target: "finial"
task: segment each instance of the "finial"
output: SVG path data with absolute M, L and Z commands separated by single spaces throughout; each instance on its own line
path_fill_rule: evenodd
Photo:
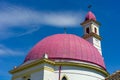
M 91 10 L 92 6 L 93 5 L 88 5 L 88 9 Z
M 44 53 L 43 57 L 44 59 L 48 59 L 48 54 L 46 53 Z
M 14 66 L 14 69 L 18 68 L 16 67 L 18 66 Z
M 64 32 L 66 35 L 66 27 L 64 27 Z

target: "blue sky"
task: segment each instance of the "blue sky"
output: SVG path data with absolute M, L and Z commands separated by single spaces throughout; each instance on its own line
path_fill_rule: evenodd
M 15 66 L 17 66 L 23 63 L 25 57 L 31 48 L 39 41 L 45 37 L 53 34 L 60 33 L 64 33 L 64 29 L 62 28 L 66 27 L 67 29 L 67 33 L 77 34 L 75 35 L 81 36 L 83 35 L 82 28 L 79 24 L 83 21 L 85 16 L 88 11 L 87 7 L 90 3 L 91 4 L 93 5 L 92 10 L 92 12 L 96 15 L 97 19 L 101 24 L 100 31 L 100 33 L 103 39 L 102 40 L 102 45 L 103 55 L 106 65 L 108 72 L 112 73 L 120 69 L 120 63 L 119 59 L 120 53 L 120 46 L 119 48 L 120 42 L 120 29 L 119 25 L 120 21 L 120 10 L 119 5 L 120 1 L 116 0 L 66 0 L 0 0 L 0 65 L 1 63 L 0 70 L 0 79 L 3 80 L 11 80 L 11 75 L 7 72 L 10 70 Z

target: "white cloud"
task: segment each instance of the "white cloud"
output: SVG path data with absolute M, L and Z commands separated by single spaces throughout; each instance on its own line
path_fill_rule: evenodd
M 38 24 L 42 24 L 54 26 L 74 26 L 79 25 L 80 21 L 81 22 L 83 14 L 82 16 L 82 13 L 84 12 L 79 13 L 81 12 L 68 12 L 70 11 L 66 12 L 68 11 L 64 12 L 44 12 L 32 10 L 25 8 L 13 6 L 10 6 L 10 7 L 3 9 L 0 10 L 0 23 L 1 27 L 4 26 L 14 26 L 25 25 Z
M 6 56 L 4 55 L 11 56 L 20 56 L 24 55 L 24 53 L 20 51 L 18 51 L 8 48 L 5 46 L 0 44 L 0 56 Z
M 84 13 L 83 11 L 79 12 L 72 12 L 68 11 L 64 12 L 60 11 L 62 12 L 45 12 L 33 10 L 27 8 L 14 6 L 12 5 L 8 5 L 10 6 L 5 6 L 1 8 L 0 9 L 0 36 L 2 36 L 6 34 L 7 33 L 6 37 L 1 37 L 0 39 L 13 36 L 16 35 L 12 32 L 7 30 L 15 27 L 15 28 L 19 27 L 17 28 L 29 29 L 27 30 L 28 32 L 24 32 L 23 34 L 25 35 L 27 33 L 27 34 L 34 31 L 38 30 L 39 29 L 34 29 L 34 27 L 30 25 L 47 25 L 57 27 L 74 27 L 79 26 L 79 24 L 83 19 L 83 13 Z M 33 29 L 33 31 L 30 30 Z
M 42 14 L 43 16 L 43 21 L 40 20 L 40 19 L 39 17 L 39 21 L 41 21 L 42 24 L 45 24 L 58 27 L 65 27 L 63 26 L 69 27 L 73 27 L 79 25 L 79 23 L 80 23 L 82 19 L 81 20 L 79 15 L 81 14 L 78 15 L 78 13 L 66 12 L 59 12 L 57 13 L 46 13 Z

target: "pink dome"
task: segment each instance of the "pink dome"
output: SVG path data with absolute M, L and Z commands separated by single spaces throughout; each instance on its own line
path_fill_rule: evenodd
M 105 68 L 104 62 L 102 57 L 96 48 L 91 44 L 85 40 L 75 35 L 71 34 L 58 34 L 50 36 L 49 36 L 45 38 L 36 44 L 28 54 L 26 57 L 24 62 L 31 60 L 40 59 L 42 58 L 45 53 L 47 53 L 49 59 L 53 59 L 51 60 L 58 59 L 63 59 L 74 60 L 86 62 L 95 64 L 100 66 L 104 68 Z
M 96 22 L 96 18 L 94 14 L 90 11 L 89 11 L 86 16 L 85 21 L 90 20 L 95 20 Z

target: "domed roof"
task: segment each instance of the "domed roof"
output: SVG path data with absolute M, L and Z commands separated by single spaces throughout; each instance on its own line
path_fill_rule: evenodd
M 89 11 L 86 16 L 85 19 L 85 21 L 90 20 L 95 20 L 96 22 L 96 18 L 94 14 L 90 11 Z
M 56 35 L 49 36 L 45 38 L 36 44 L 31 50 L 26 57 L 24 61 L 25 62 L 30 61 L 28 60 L 32 60 L 41 59 L 46 52 L 47 54 L 49 59 L 55 60 L 56 59 L 63 59 L 74 60 L 86 62 L 95 64 L 100 66 L 104 68 L 105 68 L 104 62 L 102 57 L 96 48 L 91 44 L 87 41 L 75 35 L 71 34 L 54 34 Z

